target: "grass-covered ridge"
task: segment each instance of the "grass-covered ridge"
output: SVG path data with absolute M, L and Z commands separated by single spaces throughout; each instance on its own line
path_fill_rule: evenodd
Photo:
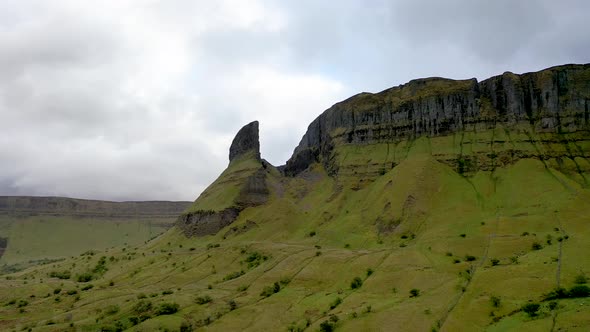
M 224 172 L 219 176 L 217 180 L 212 183 L 184 213 L 189 213 L 199 211 L 220 211 L 230 207 L 234 207 L 246 180 L 256 172 L 261 166 L 260 162 L 251 154 L 246 154 L 232 161 Z
M 590 273 L 590 261 L 579 254 L 589 250 L 587 221 L 590 193 L 580 183 L 534 159 L 524 159 L 493 171 L 479 171 L 467 179 L 417 145 L 398 164 L 362 187 L 347 187 L 336 178 L 329 177 L 319 164 L 295 178 L 285 178 L 276 173 L 267 179 L 272 194 L 267 204 L 245 209 L 234 223 L 214 236 L 187 238 L 175 229 L 144 245 L 112 249 L 53 263 L 4 277 L 0 284 L 0 317 L 6 329 L 32 328 L 36 331 L 90 330 L 123 328 L 132 331 L 167 329 L 174 331 L 190 327 L 218 331 L 237 330 L 316 331 L 330 327 L 344 331 L 373 330 L 444 330 L 536 331 L 562 328 L 572 330 L 590 324 L 584 298 L 543 299 L 559 285 L 569 290 L 576 285 L 579 275 Z M 531 317 L 523 308 L 528 303 L 538 303 L 539 307 Z M 66 270 L 71 278 L 60 279 Z M 90 280 L 78 278 L 88 275 Z

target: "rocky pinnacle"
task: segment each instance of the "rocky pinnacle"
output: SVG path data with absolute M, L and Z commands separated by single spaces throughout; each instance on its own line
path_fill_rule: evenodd
M 256 158 L 260 160 L 259 126 L 259 121 L 254 121 L 241 128 L 237 134 L 232 142 L 230 149 L 229 157 L 230 163 L 236 158 L 250 152 L 254 152 Z

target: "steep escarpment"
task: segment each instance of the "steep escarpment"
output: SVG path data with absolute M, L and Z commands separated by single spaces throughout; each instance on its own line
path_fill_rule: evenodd
M 21 216 L 44 215 L 59 216 L 126 218 L 130 217 L 137 218 L 172 218 L 177 216 L 192 203 L 188 202 L 158 201 L 144 201 L 118 202 L 80 199 L 60 197 L 11 196 L 0 196 L 0 215 Z
M 260 159 L 259 131 L 258 122 L 254 121 L 241 129 L 235 137 L 230 148 L 230 163 L 228 167 L 213 184 L 208 187 L 198 198 L 178 219 L 176 224 L 187 236 L 215 234 L 221 229 L 229 225 L 237 218 L 241 211 L 249 207 L 264 204 L 267 200 L 269 192 L 266 182 L 267 175 L 275 168 L 267 162 Z
M 464 173 L 474 172 L 480 169 L 493 169 L 498 165 L 511 164 L 522 158 L 532 157 L 559 166 L 567 172 L 583 174 L 588 171 L 587 161 L 589 145 L 590 64 L 553 67 L 539 72 L 517 75 L 510 72 L 479 82 L 475 79 L 457 81 L 440 78 L 419 79 L 375 94 L 363 93 L 336 104 L 313 121 L 284 168 L 286 175 L 296 175 L 316 162 L 321 162 L 331 175 L 364 172 L 369 179 L 386 169 L 390 169 L 401 161 L 408 146 L 422 137 L 432 141 L 431 146 L 442 145 L 442 149 L 431 151 L 437 159 Z M 354 147 L 371 145 L 380 152 L 359 163 L 351 162 Z M 368 148 L 362 153 L 367 156 Z

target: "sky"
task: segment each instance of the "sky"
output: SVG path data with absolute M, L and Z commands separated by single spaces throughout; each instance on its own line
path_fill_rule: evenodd
M 229 145 L 240 127 L 254 120 L 260 121 L 261 156 L 275 165 L 282 165 L 289 158 L 311 121 L 333 104 L 359 92 L 378 92 L 416 78 L 438 76 L 459 79 L 475 77 L 480 80 L 508 71 L 523 73 L 561 64 L 590 62 L 590 36 L 587 23 L 590 2 L 585 0 L 506 0 L 484 1 L 462 0 L 347 0 L 331 1 L 309 0 L 276 1 L 192 0 L 102 0 L 98 2 L 75 0 L 0 0 L 0 195 L 41 195 L 113 200 L 194 200 L 228 165 Z

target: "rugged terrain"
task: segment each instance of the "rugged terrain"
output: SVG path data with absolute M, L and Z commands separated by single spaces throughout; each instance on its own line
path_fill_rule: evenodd
M 421 79 L 374 94 L 363 93 L 334 105 L 313 121 L 286 166 L 274 167 L 260 157 L 257 121 L 244 126 L 231 144 L 228 168 L 177 219 L 176 226 L 146 244 L 124 245 L 7 275 L 0 283 L 0 325 L 4 330 L 65 331 L 128 330 L 305 331 L 585 331 L 590 324 L 590 289 L 586 286 L 590 260 L 585 253 L 590 250 L 590 189 L 590 126 L 589 121 L 590 65 L 566 65 L 520 75 L 508 73 L 482 81 L 433 78 Z

